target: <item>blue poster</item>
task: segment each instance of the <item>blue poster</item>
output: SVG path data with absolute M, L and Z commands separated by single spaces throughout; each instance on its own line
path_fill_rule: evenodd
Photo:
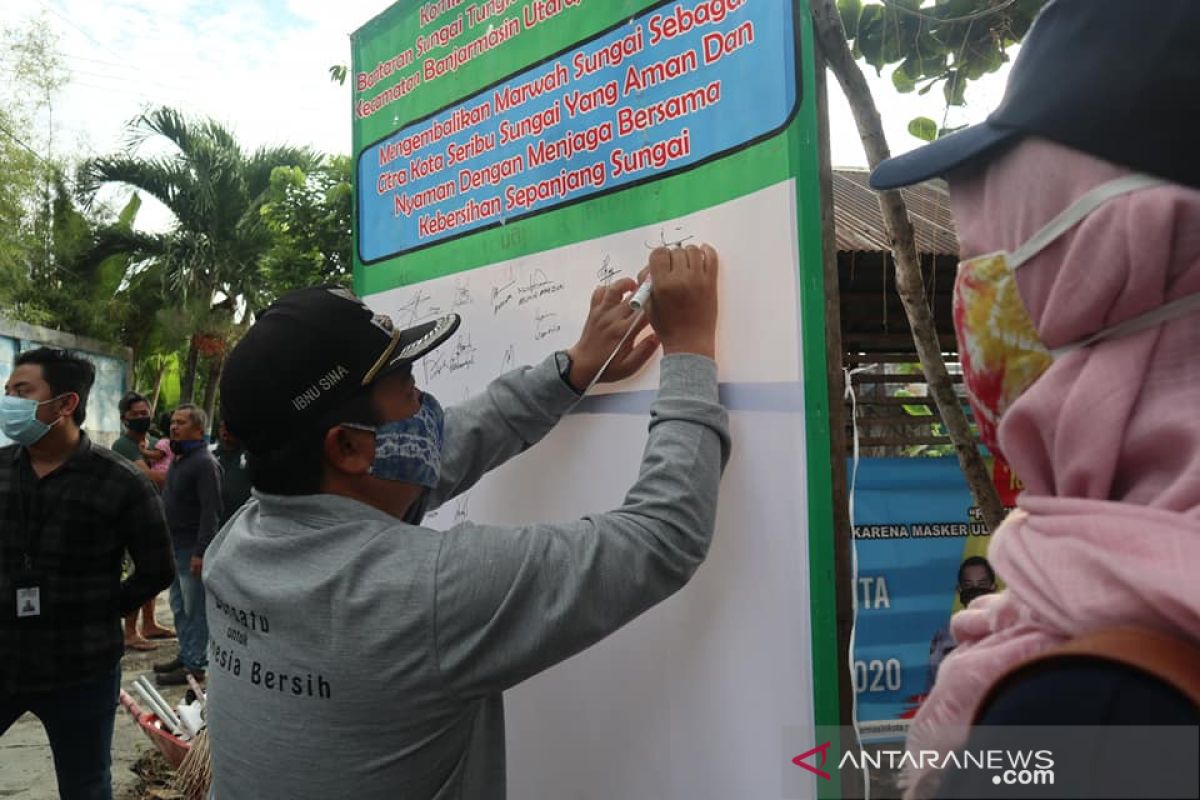
M 789 123 L 797 106 L 793 16 L 789 3 L 734 4 L 718 20 L 684 13 L 682 24 L 658 7 L 385 137 L 364 148 L 357 162 L 359 255 L 365 265 L 487 227 L 499 225 L 703 163 L 777 133 Z
M 941 659 L 954 646 L 947 627 L 951 614 L 961 608 L 961 599 L 996 590 L 995 579 L 985 558 L 990 535 L 973 502 L 956 458 L 861 458 L 854 493 L 855 546 L 857 555 L 856 618 L 853 672 L 860 729 L 865 741 L 900 740 L 930 687 Z

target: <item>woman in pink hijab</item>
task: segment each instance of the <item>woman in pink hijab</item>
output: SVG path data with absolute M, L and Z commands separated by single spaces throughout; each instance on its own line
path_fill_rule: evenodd
M 1044 359 L 1049 362 L 1026 387 L 1020 376 L 998 422 L 998 448 L 1025 486 L 1016 510 L 995 534 L 989 556 L 1008 591 L 978 599 L 953 619 L 952 632 L 958 645 L 942 665 L 936 686 L 910 729 L 910 749 L 946 748 L 960 744 L 990 685 L 1017 664 L 1083 634 L 1125 626 L 1147 627 L 1194 641 L 1200 637 L 1200 307 L 1189 299 L 1200 297 L 1200 191 L 1168 183 L 1150 185 L 1112 197 L 1013 271 L 1016 292 L 1037 337 L 1051 352 L 1140 318 L 1158 323 Z M 1029 137 L 980 169 L 954 171 L 949 178 L 965 268 L 979 254 L 1016 251 L 1055 216 L 1091 191 L 1132 172 L 1044 139 Z M 1049 684 L 1030 696 L 1027 708 L 1054 711 L 1054 700 L 1077 698 L 1098 708 L 1120 700 L 1130 678 L 1123 669 L 1087 673 L 1087 697 L 1083 697 L 1080 668 L 1072 667 L 1068 676 L 1041 675 Z M 975 358 L 975 375 L 986 379 L 986 353 L 971 351 L 1021 328 L 1003 314 L 992 313 L 994 331 L 982 331 L 957 318 L 965 361 Z M 959 277 L 959 317 L 969 317 L 971 300 L 966 271 Z M 1151 708 L 1153 692 L 1137 686 L 1135 707 Z M 977 379 L 971 394 L 983 420 L 987 407 Z M 1173 303 L 1180 315 L 1167 321 L 1148 316 Z M 1059 723 L 1085 724 L 1076 713 L 1058 718 Z M 1054 698 L 1054 687 L 1066 688 L 1070 697 Z M 1013 369 L 1005 369 L 1003 378 L 1014 385 Z M 919 794 L 919 776 L 914 775 L 912 796 Z M 1093 717 L 1087 724 L 1120 721 Z
M 1118 0 L 1056 0 L 1044 9 L 1015 63 L 1003 103 L 986 123 L 880 165 L 871 178 L 875 188 L 893 188 L 942 174 L 948 180 L 962 258 L 955 290 L 955 321 L 967 390 L 984 441 L 1025 484 L 1016 509 L 996 532 L 988 556 L 1008 589 L 976 600 L 951 622 L 957 646 L 940 667 L 936 684 L 908 732 L 908 753 L 948 752 L 967 743 L 973 722 L 982 725 L 1195 725 L 1200 721 L 1194 696 L 1135 664 L 1142 653 L 1118 654 L 1116 659 L 1064 659 L 1012 678 L 1014 668 L 1083 637 L 1120 628 L 1150 632 L 1184 652 L 1200 643 L 1200 155 L 1200 2 L 1165 0 L 1150 9 Z M 917 758 L 902 775 L 906 798 L 934 796 L 944 772 Z M 977 796 L 989 787 L 961 771 L 950 773 L 939 796 Z M 1102 780 L 1138 771 L 1116 762 Z

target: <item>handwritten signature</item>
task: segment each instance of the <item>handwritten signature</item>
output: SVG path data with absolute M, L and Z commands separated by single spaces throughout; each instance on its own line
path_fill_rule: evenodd
M 451 307 L 458 308 L 473 303 L 473 298 L 469 286 L 469 280 L 456 281 L 454 299 Z
M 552 312 L 543 313 L 535 312 L 535 325 L 534 340 L 539 341 L 561 330 L 561 326 L 557 321 L 557 314 Z
M 564 285 L 560 282 L 551 280 L 541 269 L 534 269 L 531 274 L 527 285 L 517 286 L 518 300 L 518 306 L 522 305 L 542 297 L 563 291 Z
M 411 326 L 424 319 L 440 315 L 442 309 L 432 303 L 432 296 L 423 289 L 418 289 L 415 295 L 409 300 L 400 306 L 398 310 L 403 314 L 407 314 L 407 318 L 403 325 Z
M 425 373 L 425 380 L 428 384 L 444 372 L 454 373 L 475 363 L 477 348 L 472 344 L 470 334 L 459 334 L 455 340 L 454 346 L 442 352 L 436 351 L 424 358 L 422 362 Z
M 491 301 L 493 309 L 493 314 L 497 313 L 511 302 L 515 296 L 512 290 L 517 281 L 513 279 L 500 286 L 493 286 L 491 296 Z
M 601 266 L 597 273 L 597 277 L 603 285 L 607 285 L 619 274 L 621 270 L 613 266 L 611 256 L 605 255 Z
M 658 247 L 663 247 L 676 248 L 681 247 L 687 242 L 695 238 L 693 235 L 683 233 L 683 226 L 675 226 L 671 232 L 672 240 L 667 240 L 668 233 L 666 228 L 661 228 L 659 232 L 659 243 L 645 242 L 647 249 L 654 249 Z

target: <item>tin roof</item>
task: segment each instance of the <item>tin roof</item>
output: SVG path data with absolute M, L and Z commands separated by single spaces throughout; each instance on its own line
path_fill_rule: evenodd
M 868 170 L 836 168 L 832 172 L 833 203 L 837 246 L 839 252 L 890 251 L 890 241 L 886 234 L 876 193 L 867 184 Z M 958 255 L 958 244 L 945 181 L 932 180 L 901 190 L 912 218 L 918 254 Z

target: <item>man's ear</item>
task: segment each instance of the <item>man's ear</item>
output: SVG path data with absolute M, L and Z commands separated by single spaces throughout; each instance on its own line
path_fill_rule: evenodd
M 79 406 L 80 402 L 80 397 L 77 393 L 71 392 L 60 397 L 62 404 L 60 410 L 60 416 L 72 417 Z
M 330 469 L 352 476 L 366 475 L 374 462 L 374 436 L 368 432 L 356 430 L 341 426 L 335 426 L 325 433 L 323 444 L 323 455 Z

